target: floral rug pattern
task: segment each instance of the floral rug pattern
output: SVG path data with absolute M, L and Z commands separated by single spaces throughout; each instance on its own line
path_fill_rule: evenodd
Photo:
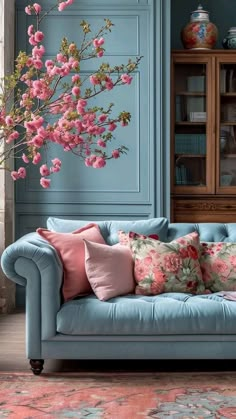
M 213 419 L 236 418 L 236 372 L 202 373 L 180 372 L 166 373 L 150 372 L 132 373 L 114 372 L 98 373 L 54 373 L 48 374 L 44 373 L 40 376 L 35 376 L 30 373 L 0 373 L 0 419 L 24 419 L 43 418 L 48 419 L 61 418 L 68 419 L 72 418 L 79 419 L 139 419 L 150 418 Z

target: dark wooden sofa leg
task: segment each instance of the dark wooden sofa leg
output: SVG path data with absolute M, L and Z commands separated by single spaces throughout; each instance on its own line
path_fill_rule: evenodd
M 44 361 L 45 360 L 40 359 L 38 360 L 30 359 L 30 363 L 31 369 L 34 375 L 40 375 L 43 369 Z

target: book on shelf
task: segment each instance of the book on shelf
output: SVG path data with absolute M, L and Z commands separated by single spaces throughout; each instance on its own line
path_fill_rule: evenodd
M 175 113 L 175 118 L 176 122 L 178 122 L 182 121 L 182 110 L 181 97 L 180 95 L 176 95 Z
M 206 153 L 206 134 L 187 134 L 183 133 L 181 134 L 175 134 L 175 153 L 178 154 L 201 154 L 205 155 Z
M 206 122 L 206 112 L 190 112 L 189 117 L 190 122 Z
M 190 114 L 194 113 L 205 112 L 206 112 L 205 101 L 205 97 L 187 97 L 187 119 L 190 120 Z
M 176 185 L 184 185 L 188 184 L 187 168 L 182 164 L 183 165 L 177 166 L 176 164 L 175 171 L 175 181 Z
M 206 78 L 203 74 L 202 76 L 191 76 L 187 77 L 187 90 L 190 92 L 205 92 L 206 80 Z
M 228 92 L 233 92 L 234 90 L 234 70 L 232 69 L 229 70 L 228 83 Z
M 226 93 L 226 80 L 227 70 L 225 69 L 221 69 L 220 72 L 220 93 Z

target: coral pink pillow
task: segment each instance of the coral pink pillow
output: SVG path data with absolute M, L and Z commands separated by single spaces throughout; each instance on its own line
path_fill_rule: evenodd
M 95 243 L 84 239 L 85 247 L 85 267 L 87 276 L 92 288 L 98 299 L 105 301 L 116 296 L 134 293 L 135 283 L 133 276 L 133 260 L 129 247 L 118 244 L 112 246 Z
M 36 231 L 56 249 L 60 257 L 63 264 L 64 277 L 62 289 L 62 292 L 65 302 L 79 295 L 87 294 L 93 292 L 87 278 L 85 270 L 85 260 L 84 262 L 85 255 L 83 238 L 95 242 L 105 244 L 105 242 L 100 232 L 98 225 L 91 223 L 71 233 L 63 233 L 53 232 L 47 229 L 39 228 Z

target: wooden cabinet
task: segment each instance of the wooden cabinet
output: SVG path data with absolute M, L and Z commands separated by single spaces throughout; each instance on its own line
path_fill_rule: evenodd
M 171 206 L 171 216 L 173 222 L 236 222 L 236 53 L 232 50 L 182 50 L 180 51 L 172 51 L 171 70 Z

